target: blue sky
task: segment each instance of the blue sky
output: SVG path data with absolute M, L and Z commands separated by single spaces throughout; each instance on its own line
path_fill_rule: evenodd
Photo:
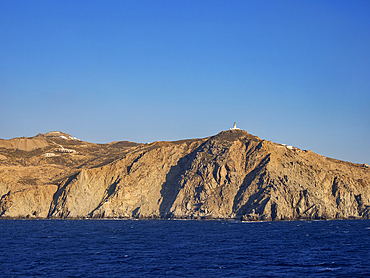
M 0 1 L 0 138 L 6 139 L 23 136 L 32 136 L 54 130 L 60 130 L 87 141 L 101 143 L 122 140 L 145 142 L 207 137 L 229 128 L 235 120 L 239 127 L 263 139 L 311 150 L 325 156 L 361 163 L 370 163 L 370 1 L 175 1 L 20 1 Z

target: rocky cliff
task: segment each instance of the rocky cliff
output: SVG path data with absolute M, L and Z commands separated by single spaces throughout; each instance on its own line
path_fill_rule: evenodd
M 280 220 L 303 219 L 370 218 L 370 168 L 366 165 L 355 164 L 323 157 L 312 152 L 266 141 L 240 130 L 228 130 L 208 138 L 168 142 L 156 142 L 149 144 L 138 144 L 130 142 L 117 142 L 101 145 L 80 141 L 67 134 L 56 132 L 16 141 L 2 143 L 0 147 L 0 217 L 5 218 L 164 218 L 209 219 Z

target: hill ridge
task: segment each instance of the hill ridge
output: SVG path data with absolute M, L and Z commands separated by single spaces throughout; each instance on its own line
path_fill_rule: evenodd
M 231 129 L 206 138 L 181 140 L 169 142 L 162 141 L 145 144 L 123 141 L 101 144 L 90 143 L 78 140 L 67 134 L 60 132 L 48 133 L 34 137 L 47 142 L 46 146 L 28 151 L 0 147 L 0 218 L 158 218 L 267 220 L 370 218 L 370 170 L 368 166 L 327 158 L 316 153 L 261 139 L 243 130 Z

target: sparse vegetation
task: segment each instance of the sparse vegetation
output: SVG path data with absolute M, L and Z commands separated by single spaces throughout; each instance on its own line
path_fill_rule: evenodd
M 303 218 L 312 219 L 332 218 L 345 217 L 357 217 L 370 218 L 370 206 L 368 205 L 369 169 L 362 164 L 355 164 L 323 157 L 313 153 L 293 152 L 279 145 L 260 139 L 243 131 L 234 130 L 222 132 L 210 138 L 185 140 L 174 142 L 156 142 L 149 144 L 138 144 L 130 142 L 116 142 L 109 144 L 92 144 L 85 142 L 47 137 L 49 144 L 45 147 L 29 151 L 1 148 L 0 153 L 7 158 L 2 160 L 1 175 L 3 190 L 2 207 L 11 206 L 16 202 L 29 207 L 29 211 L 23 216 L 34 215 L 35 205 L 29 204 L 28 199 L 35 195 L 36 203 L 49 197 L 43 213 L 49 217 L 132 217 L 149 218 L 156 214 L 160 217 L 211 218 L 246 217 L 253 220 L 282 220 Z M 76 150 L 75 153 L 59 152 L 57 156 L 44 156 L 46 152 L 55 153 L 55 149 L 68 149 Z M 36 193 L 42 187 L 42 194 Z M 33 190 L 30 195 L 28 190 Z M 354 198 L 352 192 L 356 192 Z

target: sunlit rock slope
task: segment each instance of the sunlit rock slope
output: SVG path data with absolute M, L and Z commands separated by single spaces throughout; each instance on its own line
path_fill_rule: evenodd
M 146 144 L 127 142 L 116 142 L 108 144 L 94 144 L 81 141 L 67 134 L 55 132 L 22 140 L 39 140 L 28 150 L 4 142 L 0 151 L 0 217 L 5 218 L 166 218 L 221 219 L 228 218 L 250 220 L 326 219 L 347 218 L 370 218 L 370 168 L 366 165 L 355 164 L 324 157 L 314 153 L 260 139 L 241 130 L 228 130 L 208 138 Z

